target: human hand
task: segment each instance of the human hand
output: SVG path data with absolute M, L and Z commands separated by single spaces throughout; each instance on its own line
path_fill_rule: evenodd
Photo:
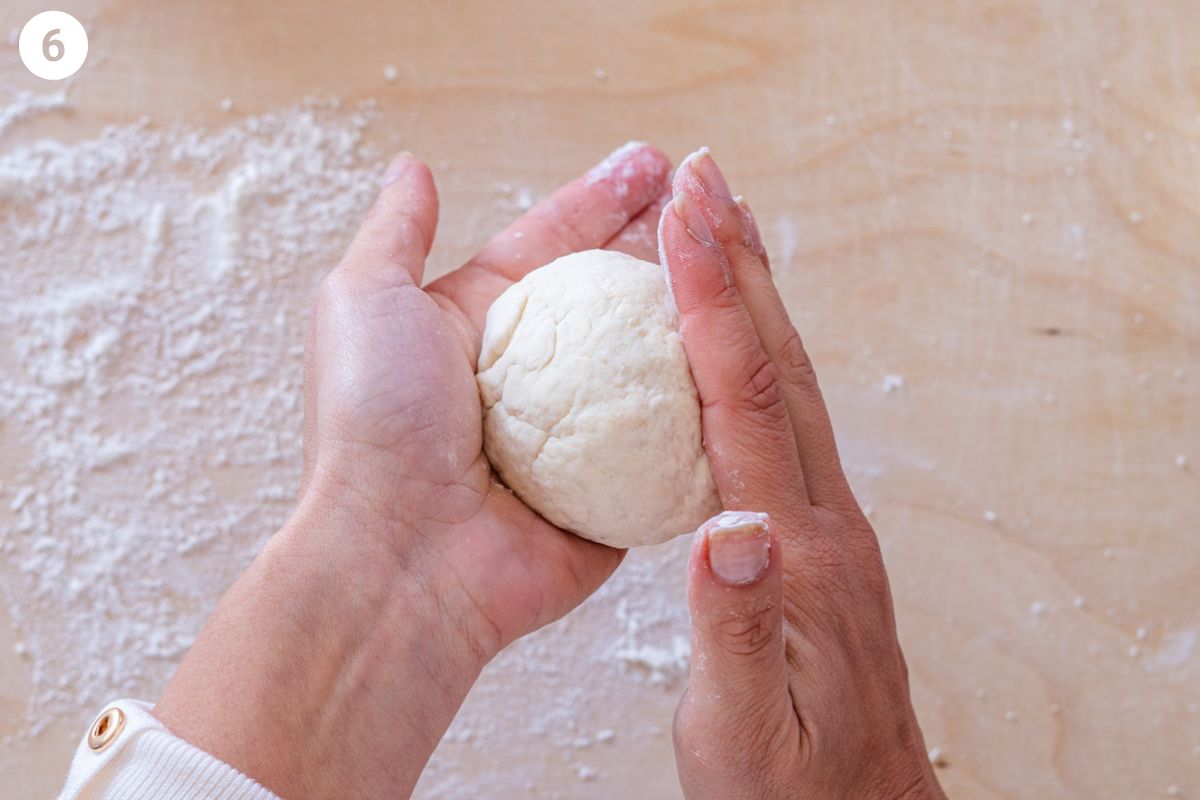
M 945 798 L 932 772 L 910 700 L 906 666 L 897 640 L 890 591 L 877 540 L 846 481 L 815 373 L 774 285 L 759 230 L 746 204 L 734 199 L 712 157 L 702 150 L 681 164 L 674 179 L 674 198 L 661 215 L 660 246 L 679 314 L 683 342 L 701 398 L 705 445 L 725 508 L 765 514 L 726 512 L 703 524 L 695 537 L 688 569 L 693 655 L 689 686 L 680 703 L 674 729 L 678 771 L 688 800 L 715 798 L 792 798 L 878 800 Z
M 390 166 L 389 182 L 338 268 L 327 277 L 317 295 L 307 349 L 304 473 L 301 506 L 309 500 L 355 510 L 368 534 L 378 536 L 406 558 L 425 549 L 436 553 L 436 595 L 470 609 L 471 637 L 486 658 L 515 639 L 563 615 L 590 594 L 618 565 L 622 553 L 558 530 L 493 481 L 482 447 L 481 408 L 474 376 L 486 312 L 495 297 L 524 274 L 568 252 L 606 246 L 628 249 L 641 243 L 643 257 L 654 257 L 654 234 L 671 164 L 658 150 L 641 144 L 627 147 L 532 209 L 460 268 L 420 289 L 424 260 L 432 243 L 438 215 L 437 196 L 427 167 L 404 155 Z
M 437 225 L 438 201 L 429 168 L 405 153 L 390 164 L 382 191 L 342 261 L 320 285 L 306 347 L 303 475 L 296 512 L 224 598 L 153 712 L 174 732 L 287 797 L 406 796 L 481 669 L 504 645 L 562 615 L 583 600 L 615 569 L 623 553 L 555 529 L 493 480 L 482 447 L 481 409 L 474 374 L 486 309 L 497 295 L 527 272 L 571 251 L 608 246 L 653 260 L 655 235 L 670 164 L 655 148 L 629 145 L 533 208 L 459 269 L 421 288 L 424 264 Z

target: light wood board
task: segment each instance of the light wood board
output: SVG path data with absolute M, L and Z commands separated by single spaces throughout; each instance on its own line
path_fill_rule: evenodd
M 380 100 L 381 122 L 371 127 L 382 147 L 413 150 L 440 168 L 444 230 L 464 230 L 435 253 L 435 272 L 460 260 L 489 232 L 469 230 L 476 182 L 514 180 L 549 191 L 628 138 L 651 140 L 675 158 L 707 144 L 759 217 L 790 309 L 817 365 L 853 483 L 872 512 L 884 547 L 926 741 L 945 753 L 940 775 L 951 796 L 967 798 L 1092 798 L 1200 797 L 1200 165 L 1200 2 L 962 0 L 680 3 L 267 3 L 93 2 L 60 3 L 92 31 L 91 60 L 71 83 L 71 121 L 32 119 L 9 136 L 81 138 L 148 114 L 155 123 L 212 124 L 226 96 L 242 115 L 294 103 L 311 94 Z M 38 738 L 4 744 L 0 783 L 15 800 L 56 792 L 78 730 L 56 724 Z M 31 677 L 0 624 L 0 706 L 19 717 Z M 671 764 L 637 764 L 630 775 L 597 787 L 564 784 L 565 796 L 604 796 L 639 783 L 638 770 L 657 770 L 652 786 L 670 785 Z M 46 91 L 3 46 L 0 79 L 14 87 Z M 15 30 L 42 5 L 21 0 L 0 10 L 0 31 Z M 495 786 L 489 797 L 523 797 L 521 787 Z

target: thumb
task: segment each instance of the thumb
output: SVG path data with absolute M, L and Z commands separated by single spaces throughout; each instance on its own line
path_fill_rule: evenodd
M 779 548 L 775 545 L 768 515 L 745 511 L 725 511 L 702 524 L 694 540 L 690 559 L 688 593 L 692 621 L 693 651 L 692 685 L 715 691 L 726 703 L 757 699 L 754 694 L 786 683 L 782 621 L 782 575 Z M 735 711 L 731 706 L 722 713 Z M 737 706 L 754 705 L 738 702 Z
M 676 717 L 676 744 L 681 763 L 696 760 L 711 767 L 722 762 L 730 767 L 775 743 L 771 738 L 793 718 L 786 668 L 782 608 L 782 553 L 766 514 L 728 510 L 703 523 L 694 539 L 689 564 L 688 594 L 692 623 L 692 658 L 689 685 Z
M 410 153 L 404 152 L 393 159 L 386 171 L 379 194 L 354 237 L 337 271 L 349 273 L 366 288 L 379 288 L 405 283 L 421 284 L 425 260 L 431 248 L 439 214 L 438 196 L 430 169 Z

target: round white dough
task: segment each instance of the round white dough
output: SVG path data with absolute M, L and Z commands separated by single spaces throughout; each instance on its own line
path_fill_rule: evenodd
M 721 508 L 702 443 L 699 400 L 680 339 L 676 312 L 659 266 L 618 252 L 593 250 L 566 255 L 531 273 L 499 295 L 487 313 L 477 377 L 484 409 L 484 446 L 491 463 L 507 486 L 550 522 L 586 538 L 616 547 L 654 544 L 692 530 Z

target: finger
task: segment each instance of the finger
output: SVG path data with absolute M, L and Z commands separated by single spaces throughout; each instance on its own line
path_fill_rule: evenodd
M 358 281 L 377 286 L 388 286 L 403 283 L 420 283 L 426 258 L 432 245 L 438 218 L 438 198 L 432 176 L 427 166 L 405 151 L 397 156 L 388 167 L 379 195 L 351 243 L 338 269 Z
M 721 785 L 723 769 L 742 771 L 754 766 L 746 761 L 767 753 L 778 759 L 777 748 L 788 744 L 780 735 L 799 730 L 789 691 L 783 627 L 783 575 L 781 551 L 773 540 L 769 518 L 764 514 L 741 511 L 721 513 L 702 525 L 693 540 L 688 576 L 688 598 L 692 631 L 692 655 L 689 684 L 676 717 L 676 742 L 681 762 L 689 767 L 680 772 L 718 792 L 684 793 L 690 796 L 730 796 Z
M 681 337 L 701 401 L 705 446 L 725 508 L 762 508 L 782 523 L 801 523 L 806 507 L 803 480 L 794 436 L 773 363 L 768 358 L 732 278 L 726 258 L 690 194 L 678 194 L 664 210 L 659 229 L 660 248 L 669 286 L 678 311 Z
M 646 261 L 658 263 L 657 229 L 662 210 L 672 197 L 671 191 L 668 187 L 636 217 L 632 220 L 615 236 L 604 245 L 605 249 L 623 252 Z
M 741 195 L 734 198 L 742 214 L 742 219 L 749 237 L 751 248 L 764 268 L 770 270 L 769 256 L 764 244 L 759 226 L 749 206 Z
M 388 165 L 379 194 L 339 265 L 332 273 L 348 279 L 351 285 L 366 289 L 418 282 L 432 241 L 438 218 L 438 200 L 435 186 L 428 168 L 409 153 L 403 151 Z M 318 304 L 314 304 L 305 341 L 304 367 L 302 469 L 300 488 L 302 494 L 307 487 L 316 458 L 318 403 L 315 347 Z
M 632 142 L 615 151 L 584 175 L 561 188 L 538 204 L 492 240 L 465 265 L 430 284 L 429 291 L 448 300 L 460 313 L 465 324 L 478 338 L 488 307 L 503 290 L 532 270 L 570 252 L 601 247 L 616 235 L 666 188 L 671 162 L 660 152 L 648 144 Z
M 693 685 L 729 699 L 731 712 L 740 705 L 753 706 L 758 703 L 737 703 L 738 697 L 751 698 L 768 686 L 773 694 L 787 684 L 782 629 L 782 571 L 777 547 L 773 549 L 769 518 L 766 514 L 744 511 L 725 511 L 705 522 L 695 536 L 689 563 L 688 599 L 693 631 Z
M 665 189 L 671 162 L 659 150 L 645 143 L 630 142 L 615 151 L 586 173 L 543 200 L 486 245 L 469 263 L 484 267 L 514 281 L 529 271 L 567 253 L 600 247 L 618 233 Z
M 814 369 L 772 278 L 758 227 L 748 206 L 734 198 L 722 173 L 709 152 L 702 149 L 686 158 L 676 173 L 674 187 L 676 193 L 686 193 L 692 197 L 708 222 L 730 265 L 734 281 L 768 357 L 775 365 L 790 420 L 797 439 L 797 448 L 809 499 L 812 504 L 842 511 L 857 507 L 841 464 L 831 423 Z

